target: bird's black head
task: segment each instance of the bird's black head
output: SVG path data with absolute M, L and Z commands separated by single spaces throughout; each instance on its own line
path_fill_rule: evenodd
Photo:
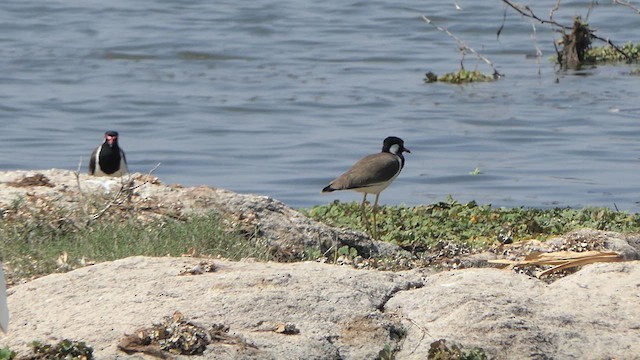
M 104 136 L 105 138 L 105 142 L 111 147 L 112 147 L 118 143 L 118 132 L 116 131 L 108 130 L 110 131 L 106 131 Z
M 409 149 L 404 147 L 404 141 L 399 138 L 394 136 L 390 136 L 384 140 L 383 145 L 382 152 L 387 152 L 400 155 L 404 152 L 411 153 Z

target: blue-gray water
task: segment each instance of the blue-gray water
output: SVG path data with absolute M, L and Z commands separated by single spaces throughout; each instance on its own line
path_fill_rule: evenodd
M 415 205 L 445 200 L 448 194 L 460 201 L 475 200 L 500 206 L 607 206 L 637 212 L 639 196 L 640 77 L 627 75 L 631 66 L 610 66 L 559 74 L 547 58 L 554 55 L 553 41 L 559 38 L 548 26 L 530 22 L 509 9 L 502 34 L 497 37 L 505 9 L 500 1 L 458 1 L 463 10 L 457 12 L 453 1 L 274 1 L 137 0 L 133 1 L 5 0 L 0 3 L 0 169 L 75 169 L 82 157 L 85 172 L 89 154 L 107 129 L 118 130 L 132 171 L 146 172 L 161 162 L 156 174 L 164 183 L 201 184 L 272 196 L 298 208 L 340 200 L 360 200 L 358 193 L 319 194 L 321 189 L 360 157 L 380 150 L 382 139 L 389 135 L 401 136 L 412 151 L 401 176 L 381 195 L 381 203 Z M 424 22 L 420 15 L 425 15 L 489 58 L 506 77 L 495 83 L 460 86 L 423 83 L 424 73 L 457 71 L 461 57 L 455 40 Z M 590 20 L 600 36 L 622 42 L 633 40 L 640 17 L 627 8 L 602 2 L 591 11 Z M 590 1 L 563 1 L 554 19 L 569 24 L 573 15 L 586 15 Z M 467 53 L 464 66 L 491 74 L 491 69 Z M 556 0 L 544 0 L 532 7 L 543 18 Z M 542 59 L 535 59 L 536 46 L 543 52 Z

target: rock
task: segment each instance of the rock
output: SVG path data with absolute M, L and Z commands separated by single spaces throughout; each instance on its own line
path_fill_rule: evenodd
M 484 269 L 471 269 L 439 273 L 428 277 L 421 288 L 399 292 L 386 304 L 385 313 L 397 312 L 402 315 L 408 330 L 403 348 L 397 355 L 396 359 L 426 359 L 431 339 L 443 338 L 470 347 L 481 347 L 494 359 L 636 359 L 640 353 L 640 310 L 637 306 L 640 281 L 640 261 L 625 263 L 592 264 L 574 274 L 547 285 L 535 279 L 500 270 Z
M 573 231 L 549 240 L 546 243 L 547 248 L 553 251 L 561 250 L 582 251 L 598 249 L 604 249 L 620 253 L 625 260 L 640 260 L 640 246 L 638 246 L 640 237 L 638 234 L 622 234 L 610 231 L 603 231 L 585 228 Z
M 192 268 L 199 263 L 199 259 L 132 257 L 107 263 L 103 263 L 62 274 L 50 275 L 10 289 L 9 303 L 11 318 L 9 333 L 1 340 L 12 349 L 24 349 L 27 343 L 34 340 L 56 342 L 65 338 L 85 341 L 94 347 L 96 359 L 125 359 L 134 358 L 117 349 L 118 343 L 127 335 L 171 315 L 176 311 L 206 327 L 221 323 L 229 327 L 229 333 L 244 340 L 243 344 L 230 345 L 222 343 L 213 343 L 203 355 L 203 359 L 233 359 L 237 358 L 270 359 L 374 359 L 386 344 L 396 345 L 400 339 L 395 335 L 400 329 L 399 320 L 383 313 L 385 302 L 396 293 L 422 284 L 418 274 L 354 270 L 350 268 L 312 262 L 288 263 L 232 262 L 216 260 L 216 271 L 199 275 L 179 275 L 184 268 Z M 291 335 L 278 330 L 281 323 L 299 330 Z
M 430 343 L 441 338 L 469 347 L 481 347 L 494 359 L 598 359 L 609 358 L 632 359 L 640 353 L 640 312 L 637 308 L 640 262 L 593 264 L 574 274 L 550 284 L 505 270 L 489 269 L 471 269 L 434 273 L 417 270 L 398 272 L 384 272 L 308 262 L 286 263 L 232 262 L 216 259 L 216 271 L 193 275 L 179 275 L 201 263 L 199 259 L 133 257 L 44 277 L 9 289 L 10 332 L 2 338 L 4 345 L 25 354 L 27 342 L 38 340 L 54 343 L 66 338 L 83 341 L 94 347 L 96 359 L 140 359 L 138 354 L 128 355 L 118 349 L 118 344 L 141 327 L 147 327 L 178 311 L 204 328 L 225 325 L 233 342 L 213 342 L 199 359 L 375 359 L 385 348 L 394 350 L 396 359 L 426 359 Z

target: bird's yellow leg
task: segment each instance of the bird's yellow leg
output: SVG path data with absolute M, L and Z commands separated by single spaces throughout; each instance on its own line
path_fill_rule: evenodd
M 376 215 L 378 204 L 379 192 L 376 196 L 372 212 L 373 212 L 373 231 L 372 229 L 373 234 L 373 236 L 372 234 L 374 240 L 377 240 L 377 226 Z
M 362 214 L 361 218 L 364 226 L 368 232 L 372 231 L 370 229 L 369 222 L 368 218 L 366 214 L 366 199 L 367 193 L 364 193 L 363 201 L 362 202 L 361 206 Z

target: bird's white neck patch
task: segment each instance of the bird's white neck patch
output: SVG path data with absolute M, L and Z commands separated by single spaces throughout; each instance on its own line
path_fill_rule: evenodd
M 394 144 L 390 146 L 389 151 L 390 153 L 394 154 L 398 154 L 399 150 L 400 152 L 400 146 L 398 144 Z

